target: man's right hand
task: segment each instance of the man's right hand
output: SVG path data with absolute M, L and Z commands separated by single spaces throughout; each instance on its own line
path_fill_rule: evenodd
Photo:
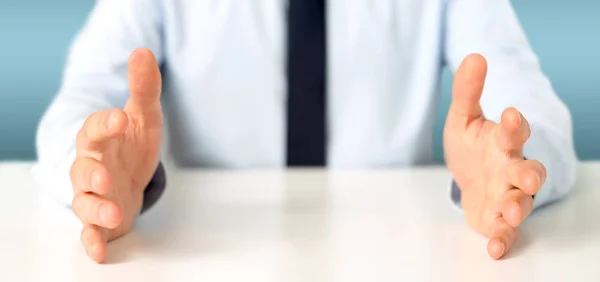
M 129 82 L 130 98 L 123 109 L 114 109 L 97 112 L 88 117 L 78 134 L 76 142 L 76 158 L 72 166 L 70 175 L 74 192 L 73 211 L 83 223 L 81 239 L 88 256 L 97 262 L 102 262 L 106 254 L 107 242 L 126 234 L 131 228 L 142 207 L 144 191 L 152 177 L 158 165 L 163 129 L 163 116 L 160 102 L 161 84 L 161 75 L 154 55 L 147 49 L 137 49 L 129 57 Z

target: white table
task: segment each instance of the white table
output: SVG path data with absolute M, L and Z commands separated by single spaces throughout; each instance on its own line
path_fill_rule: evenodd
M 521 239 L 508 257 L 500 261 L 489 259 L 486 249 L 487 240 L 467 227 L 460 212 L 451 205 L 447 188 L 450 176 L 446 169 L 435 167 L 401 170 L 323 172 L 319 170 L 277 171 L 170 171 L 168 191 L 158 204 L 139 219 L 135 232 L 110 244 L 106 264 L 98 265 L 87 258 L 79 240 L 79 223 L 69 210 L 55 205 L 35 189 L 29 174 L 31 163 L 0 164 L 0 281 L 256 281 L 585 281 L 600 281 L 600 170 L 600 164 L 590 163 L 581 165 L 579 182 L 573 195 L 567 200 L 535 212 L 521 229 Z

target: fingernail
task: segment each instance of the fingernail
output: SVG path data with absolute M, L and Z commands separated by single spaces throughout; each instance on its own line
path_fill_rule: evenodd
M 115 112 L 111 112 L 109 118 L 107 126 L 108 131 L 109 130 L 113 128 L 117 122 L 117 114 Z
M 505 252 L 506 247 L 504 243 L 501 244 L 501 249 L 500 256 L 502 256 L 506 253 Z
M 89 256 L 94 260 L 97 262 L 101 262 L 101 258 L 99 257 L 100 253 L 100 244 L 98 243 L 93 243 L 89 248 Z
M 99 215 L 100 219 L 103 224 L 106 224 L 107 220 L 107 208 L 103 205 L 101 205 L 99 209 Z
M 91 183 L 91 184 L 93 190 L 99 189 L 98 188 L 100 184 L 100 174 L 95 171 L 92 172 Z
M 98 247 L 98 244 L 97 243 L 93 243 L 88 249 L 88 253 L 91 257 L 95 258 L 96 256 L 97 251 Z

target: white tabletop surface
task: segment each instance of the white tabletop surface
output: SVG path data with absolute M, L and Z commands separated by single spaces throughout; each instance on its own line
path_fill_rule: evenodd
M 192 170 L 169 172 L 168 191 L 155 207 L 139 218 L 134 232 L 110 244 L 106 264 L 98 265 L 87 258 L 79 240 L 80 225 L 70 210 L 58 206 L 36 190 L 30 177 L 31 163 L 0 163 L 0 281 L 268 281 L 569 281 L 600 281 L 600 164 L 588 163 L 581 165 L 577 187 L 569 199 L 535 212 L 521 228 L 521 238 L 509 256 L 499 262 L 489 259 L 486 249 L 487 240 L 470 229 L 459 212 L 449 201 L 448 187 L 450 176 L 446 169 L 434 167 L 402 170 L 324 172 L 320 170 L 287 171 L 198 171 Z

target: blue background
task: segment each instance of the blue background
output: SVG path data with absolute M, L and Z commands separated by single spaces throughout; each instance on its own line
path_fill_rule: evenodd
M 43 112 L 59 88 L 64 64 L 69 45 L 75 34 L 82 25 L 94 3 L 90 0 L 54 0 L 50 1 L 28 0 L 7 0 L 0 3 L 0 160 L 35 159 L 34 141 L 37 124 Z M 575 138 L 578 154 L 581 159 L 600 159 L 600 149 L 596 149 L 600 141 L 600 72 L 597 68 L 600 64 L 600 0 L 514 0 L 513 4 L 529 37 L 531 44 L 540 57 L 544 71 L 550 77 L 557 92 L 570 108 L 574 117 Z M 437 160 L 442 161 L 441 130 L 450 99 L 451 74 L 445 72 L 442 85 L 443 90 L 435 135 L 436 143 L 435 150 Z

